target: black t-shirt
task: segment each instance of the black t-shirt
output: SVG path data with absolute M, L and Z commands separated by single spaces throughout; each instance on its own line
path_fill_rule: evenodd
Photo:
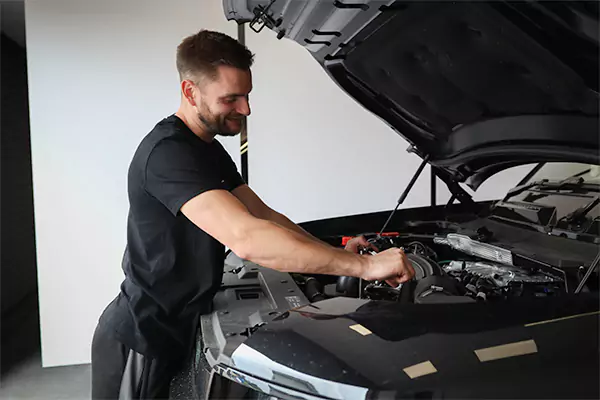
M 127 245 L 123 260 L 124 280 L 119 294 L 104 314 L 105 321 L 113 328 L 117 339 L 137 352 L 147 356 L 164 358 L 181 357 L 191 347 L 198 315 L 209 312 L 213 297 L 221 284 L 224 261 L 224 246 L 192 223 L 180 211 L 180 207 L 194 197 L 206 191 L 218 189 L 230 191 L 244 183 L 229 155 L 218 141 L 206 142 L 199 138 L 176 116 L 172 115 L 158 123 L 155 127 L 141 142 L 130 165 L 128 177 L 128 191 L 130 206 L 127 230 Z

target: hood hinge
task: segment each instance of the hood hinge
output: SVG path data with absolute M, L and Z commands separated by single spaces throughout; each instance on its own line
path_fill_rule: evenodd
M 259 33 L 266 26 L 270 29 L 280 26 L 282 22 L 282 18 L 274 19 L 273 13 L 269 13 L 270 8 L 276 0 L 271 0 L 267 6 L 258 5 L 252 10 L 255 16 L 249 24 L 249 26 L 254 32 Z

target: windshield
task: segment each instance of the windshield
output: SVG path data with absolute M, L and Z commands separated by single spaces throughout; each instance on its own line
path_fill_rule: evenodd
M 540 165 L 539 170 L 525 180 L 520 183 L 522 184 L 526 184 L 547 179 L 550 181 L 562 181 L 568 178 L 577 177 L 581 177 L 585 183 L 591 183 L 600 184 L 600 166 L 587 164 L 575 163 L 546 163 Z
M 551 234 L 580 239 L 584 236 L 593 237 L 592 241 L 596 241 L 599 235 L 600 215 L 600 167 L 594 165 L 567 163 L 551 163 L 537 166 L 516 188 L 509 192 L 503 200 L 496 203 L 492 209 L 492 217 L 508 222 L 520 224 Z

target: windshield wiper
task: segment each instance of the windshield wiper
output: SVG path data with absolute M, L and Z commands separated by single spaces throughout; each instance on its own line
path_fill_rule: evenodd
M 585 189 L 591 191 L 600 191 L 600 185 L 585 182 L 584 178 L 578 177 L 570 177 L 561 181 L 555 182 L 551 182 L 547 179 L 530 183 L 525 185 L 516 187 L 508 191 L 506 195 L 502 201 L 506 201 L 510 198 L 522 193 L 523 192 L 532 188 L 536 188 L 548 190 L 570 190 Z
M 585 219 L 586 214 L 590 211 L 600 203 L 600 197 L 595 198 L 595 199 L 585 206 L 577 209 L 561 218 L 560 218 L 558 222 L 565 221 L 570 224 L 580 222 Z

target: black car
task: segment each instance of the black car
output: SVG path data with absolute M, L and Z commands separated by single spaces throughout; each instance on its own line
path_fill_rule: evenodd
M 305 0 L 224 0 L 225 15 L 258 31 L 265 27 L 301 44 L 346 92 L 403 136 L 424 162 L 400 198 L 399 205 L 427 163 L 453 194 L 447 205 L 358 215 L 303 223 L 305 229 L 326 242 L 341 247 L 349 237 L 364 234 L 381 249 L 402 246 L 416 270 L 416 279 L 400 287 L 348 277 L 308 276 L 283 273 L 248 262 L 231 253 L 226 258 L 222 288 L 214 300 L 214 313 L 202 317 L 195 368 L 196 390 L 210 398 L 349 399 L 438 398 L 599 398 L 599 314 L 598 275 L 600 231 L 598 2 L 517 2 Z M 531 165 L 531 172 L 499 202 L 474 202 L 462 185 L 475 189 L 495 173 L 520 165 Z

